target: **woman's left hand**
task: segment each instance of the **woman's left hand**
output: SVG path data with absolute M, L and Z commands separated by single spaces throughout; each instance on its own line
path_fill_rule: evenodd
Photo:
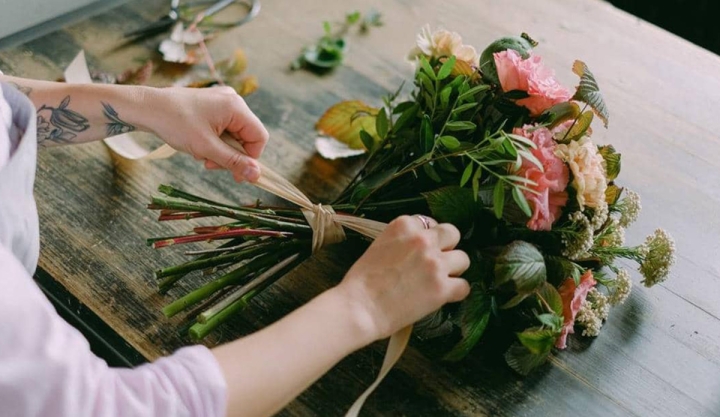
M 143 124 L 146 129 L 154 133 L 175 149 L 189 154 L 205 163 L 207 169 L 226 169 L 232 172 L 234 179 L 239 182 L 246 181 L 254 182 L 259 178 L 260 168 L 255 159 L 259 158 L 268 140 L 269 134 L 260 120 L 248 107 L 244 100 L 230 87 L 217 87 L 201 89 L 171 87 L 162 89 L 152 89 L 144 101 L 150 104 L 146 109 L 147 119 Z M 242 143 L 245 155 L 224 142 L 219 138 L 224 131 Z

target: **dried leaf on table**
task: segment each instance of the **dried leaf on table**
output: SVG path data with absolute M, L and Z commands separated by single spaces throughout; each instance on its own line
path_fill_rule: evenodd
M 351 101 L 343 101 L 329 108 L 316 124 L 315 128 L 320 135 L 332 137 L 345 144 L 352 149 L 364 150 L 365 148 L 360 135 L 360 131 L 364 130 L 374 138 L 377 138 L 376 127 L 376 115 L 380 109 L 369 106 L 363 102 L 358 100 Z

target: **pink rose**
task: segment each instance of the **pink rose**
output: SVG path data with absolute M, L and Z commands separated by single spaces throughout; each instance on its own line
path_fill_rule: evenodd
M 530 139 L 537 147 L 529 151 L 542 165 L 542 169 L 528 160 L 524 160 L 522 166 L 517 174 L 534 182 L 529 188 L 533 189 L 538 194 L 528 191 L 522 191 L 530 205 L 532 210 L 532 215 L 526 226 L 532 230 L 550 230 L 552 225 L 556 221 L 567 201 L 568 197 L 566 190 L 569 179 L 569 171 L 565 163 L 555 153 L 556 144 L 551 131 L 544 127 L 527 125 L 522 128 L 515 128 L 513 133 Z
M 575 282 L 571 277 L 565 280 L 558 289 L 563 303 L 563 309 L 564 323 L 561 334 L 556 342 L 556 347 L 560 349 L 565 349 L 568 334 L 574 333 L 574 326 L 576 316 L 586 299 L 588 292 L 597 285 L 591 270 L 587 270 L 580 280 L 580 284 L 576 287 Z
M 530 97 L 517 100 L 517 104 L 529 109 L 531 116 L 537 116 L 547 109 L 556 104 L 569 101 L 572 96 L 571 91 L 559 84 L 555 78 L 554 71 L 544 66 L 540 56 L 531 55 L 528 59 L 523 59 L 517 51 L 510 49 L 493 54 L 500 83 L 504 92 L 516 90 L 526 91 Z

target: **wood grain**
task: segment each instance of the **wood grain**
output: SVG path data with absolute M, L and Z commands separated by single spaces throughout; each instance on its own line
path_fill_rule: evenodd
M 338 193 L 358 167 L 358 161 L 331 162 L 320 159 L 313 151 L 313 124 L 326 108 L 340 99 L 361 99 L 373 104 L 413 73 L 404 59 L 418 29 L 425 23 L 456 30 L 479 49 L 499 36 L 527 32 L 542 43 L 537 50 L 567 86 L 577 83 L 570 69 L 574 59 L 584 59 L 597 76 L 611 111 L 610 130 L 595 126 L 595 139 L 613 143 L 623 154 L 624 170 L 619 181 L 642 194 L 644 210 L 640 220 L 628 233 L 628 240 L 638 243 L 658 225 L 667 228 L 676 238 L 680 258 L 669 281 L 651 291 L 637 286 L 628 302 L 614 311 L 596 340 L 575 340 L 547 366 L 527 379 L 514 375 L 499 359 L 478 351 L 462 364 L 450 365 L 433 360 L 431 347 L 416 341 L 365 407 L 364 415 L 414 416 L 527 415 L 568 415 L 705 416 L 720 415 L 720 225 L 720 144 L 717 137 L 720 127 L 720 58 L 597 0 L 560 1 L 485 0 L 364 2 L 381 10 L 386 25 L 365 36 L 350 35 L 347 65 L 324 77 L 286 69 L 301 48 L 321 35 L 322 19 L 339 19 L 359 4 L 347 1 L 293 1 L 265 0 L 261 15 L 252 24 L 223 33 L 208 45 L 216 58 L 223 59 L 236 47 L 244 47 L 250 62 L 249 72 L 259 75 L 261 89 L 247 101 L 269 127 L 273 142 L 263 158 L 316 200 L 328 200 Z M 175 249 L 154 251 L 144 246 L 144 237 L 185 230 L 182 224 L 159 224 L 144 206 L 157 184 L 168 183 L 208 196 L 247 202 L 272 198 L 248 186 L 236 185 L 223 173 L 204 171 L 191 159 L 179 155 L 167 161 L 131 163 L 113 158 L 100 143 L 41 152 L 36 191 L 41 220 L 42 248 L 40 265 L 148 358 L 155 359 L 190 342 L 176 330 L 182 318 L 167 320 L 160 313 L 161 306 L 204 279 L 197 275 L 164 297 L 157 294 L 151 271 L 183 260 Z M 10 74 L 55 80 L 81 47 L 85 49 L 92 68 L 118 72 L 154 54 L 155 39 L 124 47 L 119 34 L 165 13 L 166 1 L 137 1 L 17 48 L 0 51 L 0 69 Z M 328 250 L 303 265 L 255 301 L 253 307 L 209 338 L 208 345 L 240 337 L 275 321 L 336 282 L 358 251 L 342 246 Z M 381 362 L 383 344 L 377 344 L 346 359 L 282 412 L 286 416 L 341 416 L 354 398 L 370 383 Z M 170 70 L 153 77 L 154 85 L 171 85 Z

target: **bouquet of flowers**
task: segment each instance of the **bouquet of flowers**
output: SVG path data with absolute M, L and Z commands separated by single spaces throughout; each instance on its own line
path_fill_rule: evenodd
M 383 99 L 384 105 L 377 109 L 359 101 L 342 102 L 327 110 L 316 127 L 326 137 L 317 141 L 321 153 L 368 153 L 365 165 L 332 205 L 334 210 L 385 222 L 400 214 L 424 213 L 457 226 L 462 234 L 461 248 L 469 254 L 473 263 L 464 276 L 471 284 L 471 295 L 460 304 L 447 306 L 428 319 L 434 329 L 459 329 L 455 344 L 449 346 L 444 358 L 455 362 L 468 354 L 490 327 L 510 337 L 504 359 L 515 370 L 524 375 L 545 361 L 553 348 L 564 349 L 568 335 L 579 329 L 584 337 L 597 336 L 612 307 L 625 302 L 633 285 L 628 271 L 615 263 L 622 258 L 636 262 L 647 288 L 665 280 L 675 259 L 673 238 L 660 228 L 638 246 L 625 245 L 624 229 L 636 220 L 641 209 L 639 195 L 616 184 L 622 158 L 613 146 L 593 144 L 591 123 L 597 116 L 607 128 L 608 112 L 592 72 L 579 60 L 571 68 L 580 78 L 574 91 L 562 86 L 533 50 L 538 45 L 527 35 L 498 39 L 479 54 L 456 33 L 425 27 L 410 55 L 417 66 L 410 96 L 401 100 L 402 88 Z M 197 304 L 189 332 L 193 338 L 201 338 L 230 316 L 247 307 L 251 299 L 311 255 L 312 231 L 299 207 L 240 206 L 211 201 L 167 186 L 160 186 L 161 197 L 154 197 L 149 208 L 160 210 L 160 221 L 218 217 L 229 220 L 216 226 L 195 228 L 190 235 L 148 240 L 156 248 L 191 242 L 224 240 L 222 246 L 188 253 L 196 259 L 155 272 L 163 292 L 192 271 L 221 272 L 219 277 L 167 305 L 163 311 L 168 317 Z M 359 234 L 347 231 L 347 239 L 364 239 Z

